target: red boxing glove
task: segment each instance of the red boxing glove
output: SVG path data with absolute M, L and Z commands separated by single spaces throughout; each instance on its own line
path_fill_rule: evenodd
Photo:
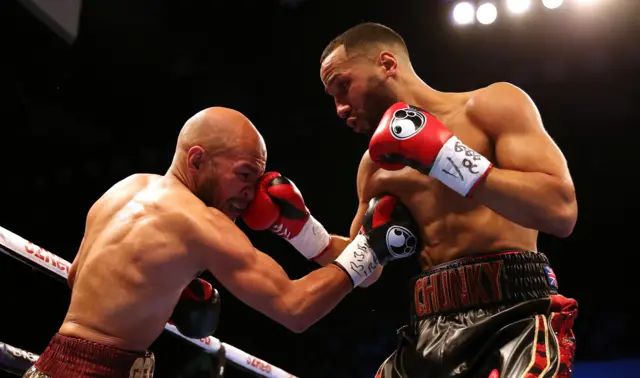
M 480 180 L 486 175 L 493 166 L 491 162 L 483 156 L 465 145 L 435 117 L 419 108 L 401 102 L 393 105 L 384 114 L 369 144 L 369 152 L 372 160 L 380 164 L 382 168 L 389 170 L 398 170 L 408 166 L 437 179 L 463 196 L 469 195 Z
M 317 257 L 328 248 L 331 242 L 331 237 L 325 229 L 316 219 L 311 216 L 297 187 L 288 179 L 275 172 L 270 172 L 263 175 L 259 183 L 255 197 L 244 212 L 242 217 L 247 226 L 255 230 L 264 230 L 268 228 L 273 232 L 282 237 L 290 243 L 303 255 L 309 260 Z

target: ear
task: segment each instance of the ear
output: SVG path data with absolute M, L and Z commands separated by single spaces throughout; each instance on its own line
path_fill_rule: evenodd
M 379 63 L 387 76 L 395 76 L 397 73 L 398 63 L 397 59 L 394 54 L 388 51 L 383 51 L 379 54 L 378 59 Z
M 194 146 L 189 149 L 187 155 L 187 166 L 189 170 L 199 170 L 203 162 L 204 154 L 204 149 L 199 146 Z

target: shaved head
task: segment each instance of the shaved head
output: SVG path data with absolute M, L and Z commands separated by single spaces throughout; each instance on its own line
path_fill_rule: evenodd
M 218 208 L 234 219 L 238 216 L 253 198 L 255 194 L 255 187 L 265 168 L 267 152 L 263 138 L 250 120 L 237 110 L 221 107 L 211 107 L 198 112 L 185 123 L 179 134 L 172 166 L 169 171 L 179 178 L 199 198 L 208 206 Z
M 185 123 L 179 134 L 176 153 L 182 152 L 187 153 L 193 146 L 199 146 L 212 155 L 224 154 L 239 149 L 254 149 L 266 159 L 266 149 L 263 138 L 250 120 L 240 112 L 232 109 L 221 107 L 211 107 L 198 112 Z

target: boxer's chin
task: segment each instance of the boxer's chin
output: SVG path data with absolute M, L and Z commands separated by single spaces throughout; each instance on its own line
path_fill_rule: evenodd
M 370 92 L 366 99 L 364 108 L 365 110 L 365 114 L 362 118 L 363 122 L 362 132 L 371 138 L 384 114 L 391 106 L 398 102 L 397 98 L 386 92 L 386 88 L 379 84 L 377 91 Z
M 241 216 L 243 209 L 240 209 L 235 206 L 231 203 L 230 202 L 226 202 L 222 207 L 220 210 L 228 217 L 233 221 L 235 222 L 239 216 Z

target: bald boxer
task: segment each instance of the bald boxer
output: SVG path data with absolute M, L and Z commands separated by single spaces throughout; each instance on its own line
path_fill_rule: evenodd
M 418 223 L 423 244 L 420 256 L 423 273 L 414 280 L 412 323 L 402 330 L 398 349 L 380 368 L 377 377 L 567 377 L 571 375 L 575 344 L 572 326 L 577 314 L 577 303 L 558 294 L 558 282 L 547 258 L 536 249 L 539 231 L 562 238 L 570 235 L 577 220 L 577 203 L 573 184 L 564 156 L 545 130 L 535 104 L 522 90 L 508 83 L 497 83 L 465 93 L 446 93 L 430 88 L 414 71 L 403 38 L 388 27 L 373 23 L 363 23 L 347 30 L 329 43 L 321 55 L 320 77 L 327 93 L 334 99 L 337 112 L 354 131 L 372 136 L 369 148 L 362 158 L 357 179 L 360 206 L 354 221 L 356 227 L 360 223 L 369 199 L 382 193 L 394 195 L 406 205 Z
M 87 216 L 84 237 L 67 279 L 72 289 L 70 305 L 62 326 L 25 377 L 151 377 L 154 370 L 154 355 L 146 350 L 161 333 L 167 320 L 171 320 L 183 334 L 196 338 L 206 337 L 215 330 L 219 305 L 217 294 L 208 282 L 193 278 L 207 269 L 232 293 L 245 303 L 295 332 L 301 332 L 330 311 L 353 287 L 349 276 L 335 264 L 319 269 L 298 280 L 290 280 L 280 266 L 265 254 L 256 250 L 234 222 L 255 196 L 256 185 L 264 170 L 267 156 L 264 141 L 252 123 L 238 111 L 222 108 L 209 108 L 193 116 L 181 130 L 172 164 L 165 175 L 137 174 L 120 181 L 105 193 L 91 208 Z M 382 214 L 383 220 L 365 231 L 364 244 L 372 243 L 394 223 L 392 211 Z M 386 248 L 370 259 L 389 261 L 396 257 L 384 255 Z M 341 258 L 348 265 L 350 256 Z
M 365 22 L 347 30 L 328 44 L 321 56 L 320 76 L 326 91 L 334 100 L 337 112 L 354 131 L 371 136 L 369 150 L 364 153 L 357 176 L 357 189 L 360 205 L 352 224 L 350 238 L 330 235 L 305 207 L 290 205 L 303 202 L 300 193 L 293 186 L 290 191 L 272 190 L 279 182 L 276 176 L 265 177 L 267 190 L 262 202 L 273 202 L 284 209 L 283 216 L 273 217 L 272 231 L 286 239 L 306 258 L 322 264 L 337 263 L 353 277 L 369 285 L 378 277 L 381 267 L 373 265 L 377 273 L 362 277 L 368 266 L 339 264 L 346 244 L 358 239 L 371 199 L 383 194 L 391 195 L 405 205 L 418 223 L 422 274 L 413 280 L 411 324 L 401 329 L 399 347 L 380 367 L 376 377 L 566 377 L 571 375 L 575 344 L 572 326 L 577 314 L 577 303 L 558 294 L 558 282 L 546 256 L 536 250 L 538 231 L 564 238 L 570 235 L 576 222 L 577 207 L 574 189 L 564 156 L 546 132 L 534 103 L 521 89 L 506 83 L 497 83 L 471 92 L 451 93 L 439 92 L 423 82 L 413 69 L 403 38 L 387 26 Z

